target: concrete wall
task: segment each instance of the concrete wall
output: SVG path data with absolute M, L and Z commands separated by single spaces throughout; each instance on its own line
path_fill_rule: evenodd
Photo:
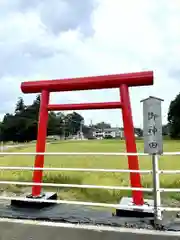
M 18 220 L 0 219 L 0 240 L 23 240 L 27 239 L 36 240 L 93 240 L 132 240 L 130 239 L 137 240 L 175 240 L 180 239 L 180 232 L 161 232 L 146 230 L 125 229 L 121 228 L 102 227 L 88 226 L 68 224 L 64 224 L 45 222 L 41 222 Z

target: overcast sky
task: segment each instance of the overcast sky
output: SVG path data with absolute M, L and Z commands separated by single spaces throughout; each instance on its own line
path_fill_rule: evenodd
M 95 75 L 113 74 L 145 70 L 153 70 L 155 79 L 153 87 L 146 87 L 134 88 L 130 90 L 134 122 L 136 126 L 142 126 L 142 108 L 140 100 L 151 95 L 163 98 L 163 122 L 166 123 L 166 117 L 170 101 L 180 92 L 180 0 L 166 0 L 65 0 L 0 0 L 0 79 L 1 83 L 0 94 L 0 117 L 6 112 L 12 112 L 19 96 L 23 96 L 26 104 L 31 103 L 35 95 L 23 95 L 20 90 L 20 83 L 23 81 Z M 113 90 L 101 90 L 84 92 L 51 94 L 51 103 L 65 103 L 99 101 L 115 101 L 120 99 L 118 89 Z M 86 123 L 103 121 L 110 122 L 113 126 L 122 125 L 121 114 L 120 110 L 97 110 L 80 112 L 85 118 Z

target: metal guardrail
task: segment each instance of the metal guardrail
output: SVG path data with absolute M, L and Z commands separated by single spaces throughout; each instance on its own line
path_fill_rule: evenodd
M 116 169 L 104 169 L 82 168 L 42 168 L 14 166 L 10 167 L 4 166 L 0 166 L 0 170 L 29 170 L 64 171 L 73 171 L 96 172 L 113 172 L 124 173 L 137 172 L 143 174 L 153 174 L 153 188 L 138 188 L 127 186 L 111 186 L 91 185 L 69 184 L 43 183 L 24 182 L 14 181 L 0 181 L 0 184 L 8 184 L 21 185 L 32 186 L 34 185 L 50 187 L 61 187 L 98 189 L 124 190 L 134 190 L 148 192 L 153 192 L 154 202 L 154 206 L 150 207 L 147 207 L 149 209 L 154 209 L 156 219 L 161 219 L 161 211 L 180 211 L 180 208 L 166 207 L 161 206 L 161 199 L 160 192 L 179 192 L 180 188 L 160 188 L 160 184 L 159 177 L 160 174 L 179 174 L 180 170 L 159 170 L 158 165 L 158 155 L 151 155 L 144 153 L 128 153 L 106 152 L 47 152 L 43 153 L 29 152 L 0 152 L 0 155 L 30 155 L 63 156 L 67 155 L 69 156 L 73 155 L 82 156 L 132 156 L 148 156 L 152 157 L 152 170 L 138 170 Z M 104 207 L 117 208 L 120 206 L 117 204 L 98 203 L 75 201 L 55 200 L 30 199 L 19 197 L 8 197 L 0 196 L 0 200 L 16 200 L 36 202 L 40 202 L 55 203 L 59 204 L 62 203 L 80 205 L 91 206 Z M 180 152 L 165 152 L 162 154 L 168 156 L 173 155 L 180 155 Z M 143 206 L 138 206 L 132 205 L 131 208 L 134 209 L 146 209 L 145 205 Z M 127 207 L 126 205 L 120 207 Z
M 85 155 L 108 156 L 150 156 L 149 154 L 145 153 L 137 152 L 139 153 L 132 153 L 114 152 L 36 152 L 38 153 L 34 152 L 0 152 L 0 155 L 43 155 L 47 156 L 54 155 L 70 155 L 68 156 L 75 155 Z M 163 155 L 165 156 L 176 155 L 180 155 L 180 152 L 164 152 Z

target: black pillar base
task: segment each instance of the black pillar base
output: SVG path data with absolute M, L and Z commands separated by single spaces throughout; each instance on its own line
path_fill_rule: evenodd
M 150 200 L 146 199 L 143 201 L 145 202 L 143 206 L 144 206 L 148 209 L 132 209 L 132 206 L 134 206 L 132 199 L 133 198 L 123 197 L 120 201 L 118 210 L 117 208 L 116 211 L 116 216 L 121 217 L 126 217 L 143 218 L 154 218 L 154 209 L 150 208 L 154 206 L 153 201 L 154 200 Z M 128 205 L 127 206 L 125 209 L 124 205 Z M 122 204 L 122 208 L 121 206 Z M 148 208 L 149 206 L 149 210 Z
M 31 194 L 24 197 L 27 199 L 26 201 L 18 200 L 11 200 L 11 206 L 15 207 L 24 208 L 34 208 L 39 209 L 50 206 L 56 204 L 54 203 L 40 202 L 30 201 L 29 202 L 28 199 L 41 200 L 57 200 L 57 193 L 47 192 L 48 193 L 44 193 L 37 197 L 33 197 Z

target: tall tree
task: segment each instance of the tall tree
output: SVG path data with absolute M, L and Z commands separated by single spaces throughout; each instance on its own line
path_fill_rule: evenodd
M 64 114 L 58 113 L 56 114 L 55 112 L 51 112 L 49 113 L 48 124 L 48 135 L 55 135 L 62 136 L 63 134 L 63 124 Z
M 175 98 L 173 101 L 171 101 L 169 108 L 168 115 L 168 119 L 170 135 L 173 138 L 180 138 L 180 113 L 179 108 L 180 110 L 180 92 Z
M 17 102 L 16 105 L 15 109 L 15 113 L 20 113 L 24 111 L 26 106 L 25 106 L 23 98 L 20 97 Z
M 80 132 L 80 127 L 82 123 L 82 122 L 84 119 L 81 115 L 75 112 L 74 112 L 70 114 L 67 114 L 64 119 L 65 135 L 67 136 L 76 134 L 79 130 Z
M 18 131 L 23 127 L 20 123 L 18 119 L 15 115 L 11 114 L 5 114 L 5 115 L 2 122 L 1 127 L 1 136 L 3 141 L 18 141 Z
M 4 117 L 2 122 L 0 125 L 0 137 L 2 141 L 17 141 L 21 142 L 35 140 L 37 137 L 38 121 L 40 102 L 40 95 L 38 95 L 31 105 L 25 106 L 23 98 L 19 98 L 16 104 L 15 110 L 14 114 L 7 113 Z M 47 131 L 48 135 L 60 135 L 58 136 L 64 135 L 68 136 L 74 134 L 75 134 L 79 131 L 81 122 L 83 118 L 81 115 L 75 112 L 71 114 L 65 115 L 61 113 L 50 112 L 49 114 Z

